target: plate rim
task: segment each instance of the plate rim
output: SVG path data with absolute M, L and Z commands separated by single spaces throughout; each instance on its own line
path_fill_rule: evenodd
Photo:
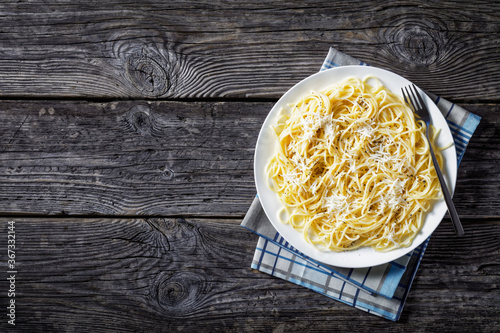
M 328 265 L 347 268 L 360 268 L 383 264 L 399 258 L 412 251 L 423 243 L 432 234 L 442 221 L 447 210 L 446 206 L 443 213 L 444 199 L 440 198 L 434 204 L 439 207 L 438 216 L 439 221 L 434 223 L 433 227 L 426 229 L 427 237 L 421 237 L 417 236 L 409 247 L 400 248 L 386 252 L 377 252 L 370 247 L 363 248 L 356 250 L 340 252 L 324 251 L 318 249 L 306 241 L 298 242 L 296 238 L 282 231 L 288 229 L 299 235 L 298 231 L 289 226 L 278 221 L 269 211 L 269 206 L 261 200 L 261 205 L 268 219 L 278 233 L 291 245 L 297 250 L 312 259 Z M 286 91 L 274 104 L 261 126 L 255 147 L 254 156 L 254 179 L 259 199 L 267 197 L 261 193 L 272 191 L 277 198 L 277 194 L 270 189 L 264 191 L 259 180 L 259 174 L 261 166 L 256 165 L 262 160 L 261 153 L 264 137 L 272 124 L 271 118 L 277 114 L 289 96 L 311 84 L 317 84 L 313 80 L 319 80 L 323 77 L 332 82 L 322 86 L 325 88 L 341 81 L 350 76 L 361 78 L 372 75 L 378 78 L 383 85 L 387 87 L 383 78 L 373 72 L 380 74 L 386 79 L 392 76 L 399 81 L 405 82 L 405 85 L 414 83 L 400 75 L 385 69 L 371 66 L 355 65 L 350 65 L 331 68 L 315 73 L 299 81 Z M 457 178 L 457 168 L 456 149 L 451 132 L 444 116 L 432 99 L 421 89 L 415 85 L 422 94 L 425 101 L 430 110 L 433 124 L 436 122 L 435 117 L 437 111 L 440 123 L 446 123 L 446 136 L 451 136 L 452 144 L 446 151 L 446 155 L 452 155 L 451 163 L 445 158 L 446 164 L 443 172 L 452 196 L 455 190 Z M 340 260 L 338 258 L 348 257 L 359 258 L 365 252 L 371 252 L 382 258 L 371 262 L 357 261 L 346 263 L 346 259 Z M 427 215 L 420 233 L 424 227 L 428 217 L 435 208 L 434 206 Z M 361 75 L 347 74 L 351 71 L 355 72 L 360 71 L 365 73 Z M 274 140 L 271 149 L 274 155 L 275 143 Z M 331 255 L 337 256 L 337 260 L 332 260 Z M 394 94 L 400 94 L 389 88 Z M 330 256 L 323 259 L 325 254 Z M 319 253 L 324 256 L 319 257 Z M 418 237 L 419 241 L 415 242 Z

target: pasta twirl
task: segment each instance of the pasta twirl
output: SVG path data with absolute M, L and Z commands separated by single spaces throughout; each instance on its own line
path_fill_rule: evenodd
M 277 144 L 276 151 L 266 167 L 270 187 L 277 193 L 285 208 L 280 213 L 280 220 L 301 232 L 306 240 L 320 248 L 335 251 L 350 250 L 369 245 L 379 251 L 386 251 L 410 245 L 423 224 L 425 212 L 429 210 L 433 199 L 440 197 L 440 185 L 435 173 L 425 135 L 425 123 L 416 120 L 412 112 L 401 99 L 383 86 L 376 78 L 368 77 L 364 79 L 350 78 L 341 83 L 323 91 L 314 91 L 303 97 L 296 104 L 281 110 L 273 129 Z M 439 165 L 443 164 L 441 154 L 435 150 Z

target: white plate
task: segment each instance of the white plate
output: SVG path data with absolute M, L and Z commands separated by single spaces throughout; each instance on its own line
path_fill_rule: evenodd
M 265 166 L 275 151 L 275 141 L 272 134 L 271 126 L 275 123 L 277 115 L 281 108 L 295 102 L 302 96 L 313 90 L 322 90 L 334 84 L 339 83 L 351 76 L 363 79 L 368 75 L 372 75 L 378 78 L 382 84 L 396 94 L 401 95 L 401 87 L 409 85 L 412 83 L 400 76 L 389 71 L 369 66 L 342 66 L 317 73 L 301 81 L 284 94 L 274 106 L 265 120 L 260 132 L 256 145 L 254 165 L 254 173 L 258 195 L 263 208 L 267 216 L 276 230 L 295 248 L 311 258 L 330 265 L 354 268 L 373 266 L 389 262 L 406 254 L 418 246 L 430 236 L 442 220 L 447 210 L 444 199 L 437 200 L 426 216 L 424 224 L 410 247 L 396 249 L 388 252 L 378 252 L 369 247 L 344 252 L 322 251 L 303 239 L 302 235 L 290 226 L 282 223 L 277 218 L 278 212 L 283 206 L 277 194 L 268 187 Z M 424 99 L 430 111 L 433 125 L 440 130 L 437 146 L 444 146 L 453 142 L 453 138 L 445 119 L 437 107 L 427 95 L 423 94 Z M 455 146 L 453 145 L 442 152 L 445 163 L 443 173 L 451 193 L 454 192 L 457 174 L 457 162 Z

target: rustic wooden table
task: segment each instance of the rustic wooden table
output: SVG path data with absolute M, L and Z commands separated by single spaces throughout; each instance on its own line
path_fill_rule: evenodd
M 71 1 L 9 1 L 0 3 L 0 281 L 0 331 L 69 331 L 298 332 L 311 331 L 466 332 L 500 331 L 500 208 L 499 142 L 500 134 L 500 5 L 498 1 L 309 1 L 131 1 L 113 0 L 105 2 L 75 0 Z M 390 70 L 483 117 L 460 165 L 454 201 L 467 233 L 462 239 L 455 236 L 447 216 L 435 232 L 420 267 L 400 321 L 393 322 L 367 314 L 308 290 L 249 268 L 258 237 L 239 226 L 256 193 L 253 177 L 253 152 L 260 126 L 275 101 L 296 82 L 318 71 L 330 45 L 369 64 Z M 8 268 L 8 234 L 15 234 L 14 267 Z M 15 326 L 8 324 L 11 300 L 15 302 Z M 10 270 L 15 270 L 15 282 L 8 281 Z

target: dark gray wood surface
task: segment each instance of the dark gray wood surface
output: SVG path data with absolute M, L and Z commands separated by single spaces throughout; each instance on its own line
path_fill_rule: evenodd
M 496 1 L 317 1 L 306 3 L 298 1 L 112 1 L 106 2 L 72 1 L 19 1 L 0 4 L 0 288 L 0 331 L 255 332 L 360 331 L 415 332 L 498 332 L 500 328 L 500 167 L 500 3 Z M 319 70 L 330 45 L 367 63 L 399 73 L 423 88 L 452 101 L 483 118 L 460 165 L 454 200 L 467 235 L 457 238 L 447 217 L 434 233 L 415 280 L 400 321 L 394 323 L 360 311 L 300 287 L 249 269 L 257 237 L 239 226 L 256 192 L 253 179 L 253 152 L 260 126 L 275 101 L 295 83 Z M 7 237 L 9 221 L 16 221 L 16 326 L 8 325 Z

